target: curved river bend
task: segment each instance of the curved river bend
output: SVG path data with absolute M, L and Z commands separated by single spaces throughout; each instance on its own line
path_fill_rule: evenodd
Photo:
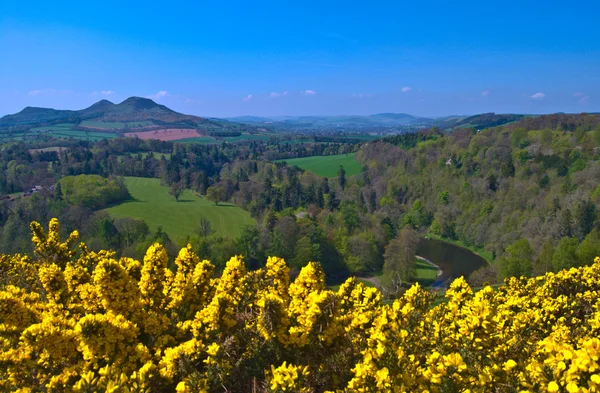
M 444 287 L 454 279 L 463 276 L 466 278 L 474 271 L 486 265 L 487 261 L 483 258 L 469 250 L 456 245 L 435 239 L 421 238 L 418 245 L 416 254 L 430 261 L 441 268 L 442 274 L 433 282 L 432 287 Z

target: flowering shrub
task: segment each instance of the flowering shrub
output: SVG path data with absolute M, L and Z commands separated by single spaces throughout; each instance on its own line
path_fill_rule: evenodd
M 441 304 L 433 305 L 434 295 L 416 285 L 391 304 L 383 304 L 381 293 L 350 278 L 335 292 L 326 288 L 321 267 L 310 262 L 290 284 L 288 268 L 282 258 L 270 257 L 263 269 L 247 272 L 241 256 L 230 259 L 221 277 L 213 277 L 213 265 L 200 259 L 188 247 L 181 250 L 171 271 L 164 248 L 158 244 L 151 245 L 142 263 L 128 258 L 116 259 L 112 251 L 90 252 L 74 232 L 64 243 L 59 238 L 59 223 L 52 219 L 47 235 L 39 224 L 33 223 L 34 256 L 0 255 L 0 391 L 39 392 L 206 392 L 218 391 L 254 392 L 491 392 L 600 392 L 600 257 L 592 265 L 535 278 L 513 278 L 497 289 L 487 287 L 475 293 L 462 278 L 453 281 Z

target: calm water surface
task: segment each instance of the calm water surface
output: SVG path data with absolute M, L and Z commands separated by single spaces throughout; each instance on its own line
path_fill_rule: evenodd
M 445 242 L 435 239 L 431 239 L 421 238 L 417 250 L 417 255 L 427 259 L 437 265 L 442 269 L 442 273 L 431 286 L 434 287 L 441 287 L 445 286 L 454 279 L 463 276 L 466 278 L 474 271 L 488 264 L 485 259 L 467 249 Z

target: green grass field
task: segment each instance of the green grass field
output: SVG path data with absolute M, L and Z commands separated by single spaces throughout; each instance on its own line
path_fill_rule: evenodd
M 83 131 L 71 130 L 64 131 L 51 131 L 47 133 L 58 138 L 70 138 L 87 140 L 98 141 L 104 139 L 112 139 L 117 137 L 116 133 L 104 132 Z
M 80 125 L 83 127 L 97 128 L 102 129 L 120 129 L 125 128 L 125 123 L 123 122 L 111 122 L 91 121 L 82 121 Z
M 427 287 L 431 286 L 438 276 L 437 277 L 438 270 L 424 261 L 417 259 L 416 262 L 416 267 L 415 272 L 414 281 L 419 283 L 422 287 Z
M 71 138 L 81 140 L 99 141 L 105 139 L 112 139 L 117 137 L 116 133 L 108 132 L 79 131 L 64 127 L 52 126 L 47 127 L 41 127 L 33 129 L 26 133 L 14 133 L 11 138 L 6 134 L 0 134 L 0 141 L 15 140 L 26 140 L 37 139 L 47 137 L 51 137 L 59 139 L 67 139 Z
M 135 128 L 147 126 L 154 124 L 150 121 L 145 121 L 123 122 L 113 122 L 91 121 L 82 121 L 80 125 L 83 127 L 95 128 L 100 129 L 125 129 L 126 127 L 131 128 Z
M 75 123 L 61 123 L 54 125 L 50 126 L 38 127 L 31 128 L 30 131 L 43 131 L 41 132 L 50 131 L 67 131 L 71 130 L 74 125 L 75 127 Z
M 329 177 L 337 177 L 337 173 L 341 164 L 343 166 L 346 172 L 346 176 L 356 175 L 362 171 L 362 165 L 357 161 L 356 161 L 354 153 L 347 154 L 324 156 L 318 156 L 298 158 L 283 160 L 278 160 L 281 162 L 285 161 L 289 166 L 297 166 L 303 169 L 308 170 L 320 176 Z
M 143 158 L 145 158 L 149 155 L 151 155 L 156 159 L 160 160 L 162 157 L 163 155 L 168 161 L 171 157 L 171 153 L 150 152 L 142 152 L 141 154 Z M 138 155 L 134 153 L 133 153 L 130 155 Z
M 128 122 L 126 123 L 128 128 L 144 127 L 147 126 L 155 124 L 151 121 L 135 121 L 133 122 Z
M 113 217 L 130 217 L 142 219 L 149 225 L 153 232 L 160 226 L 176 242 L 181 244 L 188 236 L 195 235 L 200 217 L 205 217 L 211 221 L 213 228 L 218 235 L 234 237 L 240 236 L 243 226 L 255 223 L 249 213 L 235 205 L 223 203 L 216 206 L 211 202 L 195 195 L 187 189 L 180 197 L 178 202 L 168 193 L 169 189 L 161 185 L 159 179 L 149 178 L 126 177 L 125 181 L 133 200 L 108 208 L 108 213 Z

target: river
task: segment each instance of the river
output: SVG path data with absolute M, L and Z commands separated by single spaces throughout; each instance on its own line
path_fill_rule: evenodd
M 417 250 L 417 255 L 430 261 L 441 269 L 442 273 L 432 284 L 433 288 L 445 286 L 454 279 L 462 276 L 467 277 L 474 271 L 486 265 L 487 261 L 480 256 L 465 248 L 450 243 L 435 239 L 421 238 Z

